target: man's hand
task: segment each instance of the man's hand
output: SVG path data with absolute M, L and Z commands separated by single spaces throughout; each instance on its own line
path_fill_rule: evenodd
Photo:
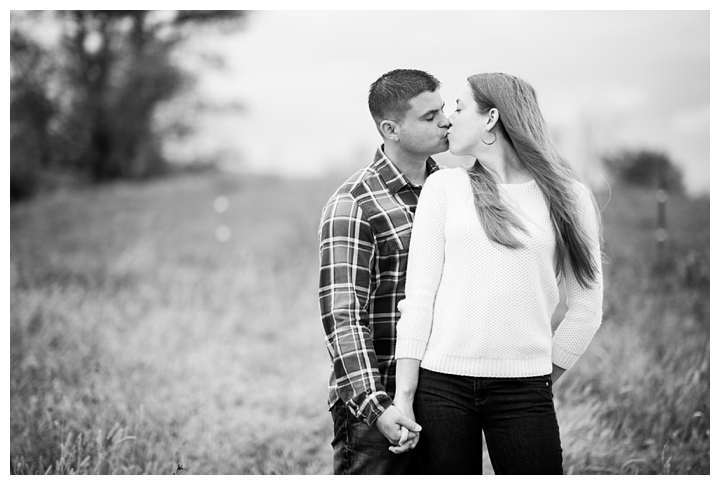
M 421 426 L 416 423 L 405 415 L 394 405 L 389 407 L 386 411 L 382 413 L 375 423 L 377 428 L 393 445 L 397 445 L 405 438 L 402 444 L 408 446 L 402 451 L 405 451 L 416 438 L 421 430 Z M 406 436 L 404 436 L 403 428 L 405 428 Z M 392 449 L 396 447 L 390 447 L 389 449 L 394 452 Z

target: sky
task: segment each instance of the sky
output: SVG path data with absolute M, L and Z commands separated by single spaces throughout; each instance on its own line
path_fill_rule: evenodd
M 400 10 L 327 11 L 251 10 L 242 27 L 230 32 L 211 31 L 190 43 L 177 57 L 197 78 L 197 96 L 220 106 L 242 105 L 242 110 L 211 111 L 192 116 L 195 134 L 165 145 L 167 157 L 181 161 L 214 160 L 228 171 L 251 171 L 297 176 L 317 176 L 333 172 L 348 175 L 369 162 L 381 141 L 367 108 L 367 88 L 382 74 L 397 67 L 427 70 L 441 81 L 447 116 L 454 110 L 456 96 L 469 75 L 496 70 L 519 76 L 533 85 L 557 146 L 578 168 L 590 184 L 605 184 L 600 159 L 624 149 L 648 149 L 665 151 L 684 173 L 685 183 L 692 194 L 710 191 L 710 14 L 709 10 L 501 11 L 473 10 L 460 11 Z M 434 157 L 443 164 L 454 167 L 472 162 L 446 153 Z M 217 70 L 198 60 L 203 55 L 220 57 L 226 67 Z M 58 38 L 49 24 L 35 31 L 49 43 Z M 171 106 L 157 118 L 165 121 L 179 113 Z
M 455 97 L 468 76 L 479 72 L 500 71 L 522 77 L 536 88 L 542 112 L 561 151 L 590 179 L 602 178 L 598 161 L 602 156 L 623 149 L 646 148 L 666 151 L 684 172 L 686 184 L 692 193 L 709 191 L 710 125 L 710 13 L 704 11 L 404 11 L 252 11 L 244 27 L 235 33 L 210 35 L 198 40 L 192 48 L 222 56 L 226 65 L 221 71 L 198 67 L 200 93 L 220 104 L 242 102 L 244 111 L 232 114 L 210 114 L 197 118 L 197 134 L 168 149 L 176 155 L 189 157 L 211 154 L 228 170 L 248 170 L 299 176 L 314 176 L 333 171 L 348 174 L 369 162 L 381 141 L 367 109 L 368 86 L 383 73 L 396 68 L 424 69 L 440 79 L 448 116 L 455 109 Z M 453 167 L 469 162 L 446 153 L 435 158 Z

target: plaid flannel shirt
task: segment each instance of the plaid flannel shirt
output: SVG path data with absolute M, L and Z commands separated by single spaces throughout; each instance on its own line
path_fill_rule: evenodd
M 324 206 L 319 230 L 320 248 L 320 269 L 319 300 L 327 347 L 333 366 L 329 382 L 329 407 L 339 400 L 345 403 L 351 414 L 370 425 L 391 405 L 395 390 L 395 369 L 396 325 L 400 315 L 397 305 L 404 295 L 408 251 L 413 219 L 421 188 L 412 184 L 386 156 L 381 146 L 377 151 L 373 163 L 357 172 L 340 187 Z M 440 169 L 431 157 L 426 161 L 428 174 Z

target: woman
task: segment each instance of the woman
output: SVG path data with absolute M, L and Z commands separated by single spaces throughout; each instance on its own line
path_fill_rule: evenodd
M 495 474 L 562 474 L 562 451 L 551 386 L 581 356 L 601 323 L 602 287 L 599 215 L 590 192 L 574 178 L 570 165 L 556 152 L 541 114 L 533 88 L 523 80 L 501 73 L 471 75 L 459 96 L 448 134 L 450 151 L 456 155 L 471 155 L 477 159 L 471 169 L 443 169 L 427 179 L 417 207 L 409 253 L 405 300 L 399 303 L 396 406 L 423 427 L 419 441 L 412 442 L 426 473 L 482 474 L 482 430 Z M 559 300 L 558 281 L 565 280 L 568 312 L 553 336 L 550 320 Z

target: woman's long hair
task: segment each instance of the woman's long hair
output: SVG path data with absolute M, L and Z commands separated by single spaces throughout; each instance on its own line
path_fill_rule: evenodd
M 535 91 L 528 83 L 514 76 L 501 73 L 482 73 L 467 78 L 481 114 L 495 107 L 501 115 L 495 127 L 515 149 L 524 165 L 531 173 L 545 198 L 553 225 L 556 242 L 556 275 L 562 274 L 564 257 L 568 254 L 574 274 L 582 286 L 589 287 L 600 272 L 591 250 L 592 244 L 590 235 L 581 230 L 579 208 L 573 186 L 575 175 L 571 166 L 558 152 L 551 140 L 544 120 L 540 112 Z M 510 230 L 511 226 L 524 230 L 519 218 L 502 203 L 496 180 L 477 160 L 468 171 L 473 189 L 476 208 L 480 220 L 489 238 L 494 241 L 509 248 L 517 248 L 523 246 Z M 599 211 L 592 200 L 598 223 L 598 234 L 601 235 Z

